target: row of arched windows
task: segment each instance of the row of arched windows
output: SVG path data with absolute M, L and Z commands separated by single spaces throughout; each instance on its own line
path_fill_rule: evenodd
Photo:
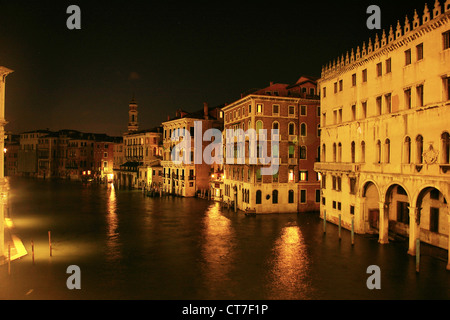
M 272 204 L 277 204 L 278 202 L 278 190 L 274 190 L 273 189 L 271 198 L 272 200 Z M 257 190 L 256 193 L 256 204 L 261 204 L 262 202 L 262 192 L 261 190 Z M 288 203 L 294 203 L 294 190 L 289 190 L 288 193 Z M 270 195 L 269 196 L 268 194 L 267 199 L 270 199 Z
M 291 135 L 296 135 L 297 133 L 297 128 L 295 123 L 291 121 L 288 125 L 288 134 Z M 307 136 L 307 124 L 305 123 L 301 123 L 300 126 L 300 136 Z M 263 129 L 263 121 L 261 120 L 257 120 L 256 123 L 256 132 Z M 280 125 L 278 121 L 274 121 L 272 124 L 272 129 L 275 129 L 280 130 Z M 249 122 L 248 128 L 251 128 L 250 121 Z
M 413 163 L 420 164 L 424 162 L 423 156 L 424 148 L 424 141 L 423 136 L 419 134 L 415 137 L 414 141 L 408 136 L 405 137 L 403 141 L 402 154 L 402 163 L 407 164 Z M 386 139 L 382 142 L 381 140 L 377 140 L 375 144 L 375 163 L 391 163 L 391 143 L 390 139 Z M 441 133 L 440 144 L 440 159 L 437 161 L 442 164 L 450 164 L 450 136 L 448 132 Z M 366 144 L 363 140 L 358 148 L 360 148 L 359 159 L 356 159 L 356 143 L 352 140 L 350 148 L 351 159 L 349 160 L 353 163 L 357 162 L 366 163 Z M 332 158 L 332 162 L 342 162 L 342 142 L 333 143 Z M 322 157 L 326 162 L 326 145 L 322 144 Z

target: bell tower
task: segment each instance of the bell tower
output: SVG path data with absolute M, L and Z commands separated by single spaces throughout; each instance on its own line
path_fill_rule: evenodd
M 129 104 L 129 109 L 128 113 L 129 117 L 128 124 L 128 132 L 133 132 L 138 131 L 138 113 L 137 108 L 138 106 L 136 100 L 135 102 L 134 94 L 133 97 Z

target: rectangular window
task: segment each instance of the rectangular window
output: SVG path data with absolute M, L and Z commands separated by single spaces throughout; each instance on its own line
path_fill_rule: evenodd
M 306 170 L 301 170 L 303 171 L 299 171 L 299 181 L 308 181 L 308 171 Z
M 349 178 L 350 190 L 350 194 L 356 194 L 356 178 Z
M 432 232 L 436 232 L 436 234 L 439 230 L 439 208 L 430 207 L 430 231 Z
M 337 209 L 340 210 L 341 210 L 341 202 L 337 202 Z
M 289 116 L 294 116 L 295 114 L 295 107 L 293 106 L 289 106 L 288 108 L 288 112 Z
M 300 111 L 301 109 L 300 115 L 302 116 L 306 116 L 307 114 L 307 107 L 304 105 L 302 105 Z
M 250 104 L 248 107 L 248 113 L 251 114 L 252 108 L 252 107 Z
M 354 211 L 355 207 L 352 205 L 350 205 L 350 214 L 353 215 L 354 215 L 355 209 Z
M 362 82 L 365 83 L 367 82 L 367 69 L 364 69 L 362 72 Z
M 381 115 L 382 111 L 382 97 L 380 96 L 376 98 L 376 107 L 377 115 Z
M 385 61 L 386 73 L 391 73 L 391 58 L 390 58 Z
M 377 76 L 380 77 L 382 76 L 382 64 L 381 62 L 376 65 Z
M 423 43 L 420 44 L 416 46 L 417 61 L 419 61 L 423 59 Z
M 361 114 L 362 112 L 361 116 L 362 118 L 366 118 L 367 116 L 367 101 L 363 102 L 362 103 L 362 107 L 361 112 L 362 110 Z
M 418 107 L 422 107 L 423 105 L 424 93 L 423 89 L 423 85 L 420 85 L 416 87 L 417 95 L 417 105 Z
M 279 113 L 279 105 L 273 105 L 273 112 L 272 110 L 273 115 L 278 115 Z
M 391 113 L 392 111 L 392 103 L 391 94 L 387 94 L 386 96 L 385 94 L 385 101 L 386 109 L 386 113 Z
M 335 82 L 334 85 L 334 93 L 337 93 L 337 82 Z
M 324 87 L 323 90 L 323 96 L 325 99 L 326 95 L 326 87 Z
M 445 77 L 447 78 L 443 78 L 444 94 L 444 100 L 450 100 L 450 77 Z
M 295 153 L 295 149 L 294 145 L 289 145 L 289 151 L 288 155 L 289 153 L 289 158 L 292 159 L 290 158 L 294 158 Z
M 340 80 L 339 83 L 339 91 L 343 91 L 343 80 Z
M 356 73 L 354 74 L 352 74 L 352 86 L 356 86 L 356 80 L 357 82 L 356 77 Z
M 320 189 L 316 189 L 315 192 L 315 201 L 316 203 L 320 203 Z
M 405 224 L 409 224 L 409 211 L 408 206 L 409 208 L 409 203 L 405 202 L 397 201 L 397 222 L 403 223 Z
M 404 90 L 405 103 L 405 107 L 406 109 L 410 109 L 411 107 L 411 89 L 409 88 Z
M 300 202 L 302 203 L 306 203 L 306 190 L 300 190 Z
M 336 201 L 333 201 L 332 204 L 333 209 L 336 209 Z
M 261 104 L 257 104 L 256 111 L 258 113 L 262 113 L 263 105 Z
M 409 49 L 405 51 L 405 65 L 410 65 L 411 63 L 411 49 Z
M 444 50 L 449 49 L 450 47 L 450 30 L 444 33 L 443 34 L 443 44 Z

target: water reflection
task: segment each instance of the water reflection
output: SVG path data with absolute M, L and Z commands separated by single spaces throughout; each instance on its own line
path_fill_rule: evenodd
M 120 244 L 119 239 L 118 224 L 117 207 L 116 192 L 114 184 L 110 184 L 108 188 L 107 209 L 107 217 L 106 215 L 107 223 L 107 235 L 106 248 L 107 246 L 106 254 L 108 260 L 117 260 L 121 258 Z
M 283 228 L 280 236 L 275 242 L 273 250 L 273 261 L 271 261 L 268 285 L 271 293 L 270 296 L 271 299 L 311 299 L 311 287 L 310 280 L 308 276 L 309 268 L 309 261 L 305 243 L 300 228 L 296 225 L 290 225 Z
M 230 220 L 223 216 L 220 211 L 219 203 L 213 203 L 207 210 L 203 221 L 204 227 L 204 232 L 202 244 L 202 254 L 204 261 L 203 270 L 206 288 L 210 291 L 208 296 L 212 299 L 232 295 L 233 286 L 231 282 L 230 272 L 234 264 L 235 256 L 235 235 Z

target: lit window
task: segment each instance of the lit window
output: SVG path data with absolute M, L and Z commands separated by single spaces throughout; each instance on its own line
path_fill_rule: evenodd
M 308 171 L 304 170 L 306 171 L 300 171 L 299 174 L 299 180 L 302 181 L 308 181 Z
M 290 182 L 294 182 L 294 171 L 293 169 L 289 169 L 288 177 L 288 181 Z

